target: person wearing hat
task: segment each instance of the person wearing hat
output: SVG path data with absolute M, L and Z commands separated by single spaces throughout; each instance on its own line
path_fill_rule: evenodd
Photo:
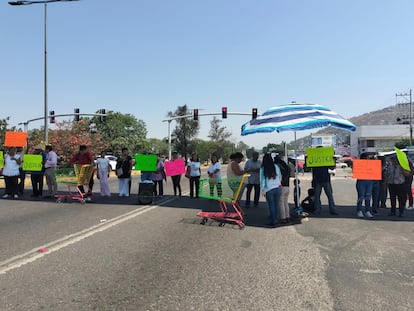
M 43 150 L 43 146 L 39 144 L 34 147 L 33 150 L 32 154 L 41 155 L 42 157 L 42 167 L 41 171 L 32 171 L 30 172 L 32 188 L 32 193 L 31 197 L 41 197 L 43 192 L 44 176 L 44 164 L 46 160 L 47 155 Z

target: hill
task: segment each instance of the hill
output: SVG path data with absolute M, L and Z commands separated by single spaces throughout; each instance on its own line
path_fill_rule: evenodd
M 397 119 L 400 119 L 399 122 L 408 122 L 409 110 L 409 104 L 399 104 L 391 106 L 382 109 L 362 114 L 363 115 L 356 116 L 349 119 L 351 122 L 358 126 L 365 125 L 385 125 L 396 124 L 398 123 Z M 350 138 L 350 132 L 343 130 L 330 127 L 326 128 L 323 128 L 315 132 L 315 134 L 337 134 L 337 144 L 340 145 L 349 144 Z M 310 135 L 297 139 L 296 144 L 292 140 L 289 144 L 290 149 L 302 150 L 310 146 L 311 142 L 311 135 Z

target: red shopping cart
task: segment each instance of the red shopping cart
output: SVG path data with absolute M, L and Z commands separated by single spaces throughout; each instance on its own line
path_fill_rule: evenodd
M 86 204 L 86 198 L 87 194 L 82 192 L 79 187 L 81 186 L 88 185 L 91 177 L 94 171 L 94 166 L 90 165 L 79 165 L 75 164 L 73 168 L 65 168 L 57 169 L 55 174 L 56 180 L 58 184 L 63 184 L 67 185 L 68 193 L 66 194 L 59 194 L 55 195 L 56 201 L 58 203 L 71 199 L 78 200 L 82 204 Z M 72 191 L 72 186 L 74 188 Z
M 200 183 L 199 196 L 205 198 L 217 200 L 219 204 L 219 211 L 202 211 L 197 213 L 198 216 L 203 218 L 201 222 L 202 225 L 206 224 L 209 219 L 219 222 L 219 226 L 224 226 L 226 223 L 238 225 L 241 230 L 245 227 L 243 211 L 239 204 L 239 201 L 242 195 L 246 178 L 251 175 L 245 174 L 240 178 L 224 178 L 218 181 L 207 178 L 200 179 Z M 217 190 L 217 195 L 215 195 L 215 190 Z

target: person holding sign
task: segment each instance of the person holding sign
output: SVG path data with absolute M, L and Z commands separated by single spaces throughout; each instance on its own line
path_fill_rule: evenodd
M 158 155 L 157 160 L 156 171 L 152 173 L 152 178 L 151 178 L 154 184 L 154 195 L 157 196 L 157 193 L 159 196 L 163 196 L 163 181 L 166 180 L 166 176 L 164 166 L 163 160 Z M 157 192 L 157 184 L 158 185 L 158 194 Z
M 315 209 L 317 214 L 321 214 L 321 202 L 320 198 L 323 188 L 328 200 L 329 210 L 331 215 L 339 215 L 336 211 L 333 196 L 330 173 L 328 172 L 329 167 L 312 167 L 312 186 L 315 191 Z
M 43 147 L 40 145 L 38 145 L 34 147 L 33 154 L 36 155 L 40 155 L 42 158 L 42 167 L 40 171 L 30 171 L 31 180 L 33 193 L 32 193 L 31 197 L 41 197 L 43 192 L 44 174 L 44 164 L 46 160 L 47 155 L 44 151 L 43 153 Z
M 364 214 L 362 210 L 362 204 L 364 201 L 365 205 L 365 217 L 369 218 L 373 218 L 371 207 L 371 199 L 373 187 L 373 180 L 363 179 L 357 179 L 356 183 L 357 195 L 357 217 L 362 218 L 364 218 Z M 367 153 L 363 153 L 359 156 L 361 160 L 368 159 L 369 155 Z
M 407 193 L 405 181 L 405 177 L 410 175 L 412 172 L 403 169 L 398 160 L 396 156 L 392 156 L 389 161 L 389 165 L 387 166 L 385 174 L 387 180 L 390 198 L 391 206 L 391 210 L 389 216 L 396 216 L 396 203 L 398 198 L 399 212 L 399 217 L 403 217 L 406 202 L 407 198 Z
M 178 195 L 181 196 L 182 194 L 182 192 L 180 182 L 181 178 L 181 174 L 176 175 L 172 176 L 171 177 L 171 178 L 173 185 L 174 196 L 176 196 L 178 191 Z M 170 161 L 174 161 L 178 160 L 178 153 L 177 151 L 173 151 L 172 154 L 172 160 Z
M 12 197 L 15 199 L 19 199 L 18 192 L 18 179 L 20 175 L 19 169 L 21 162 L 21 158 L 16 152 L 16 147 L 10 147 L 7 154 L 4 157 L 4 163 L 3 172 L 5 183 L 5 192 L 1 198 L 7 198 Z

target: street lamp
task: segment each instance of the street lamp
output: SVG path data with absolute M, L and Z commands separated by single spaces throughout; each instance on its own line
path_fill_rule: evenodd
M 9 5 L 16 6 L 24 5 L 39 4 L 44 4 L 44 132 L 45 144 L 49 143 L 48 142 L 48 100 L 47 77 L 47 4 L 55 2 L 65 2 L 80 1 L 78 0 L 45 0 L 41 1 L 12 1 L 8 2 Z

